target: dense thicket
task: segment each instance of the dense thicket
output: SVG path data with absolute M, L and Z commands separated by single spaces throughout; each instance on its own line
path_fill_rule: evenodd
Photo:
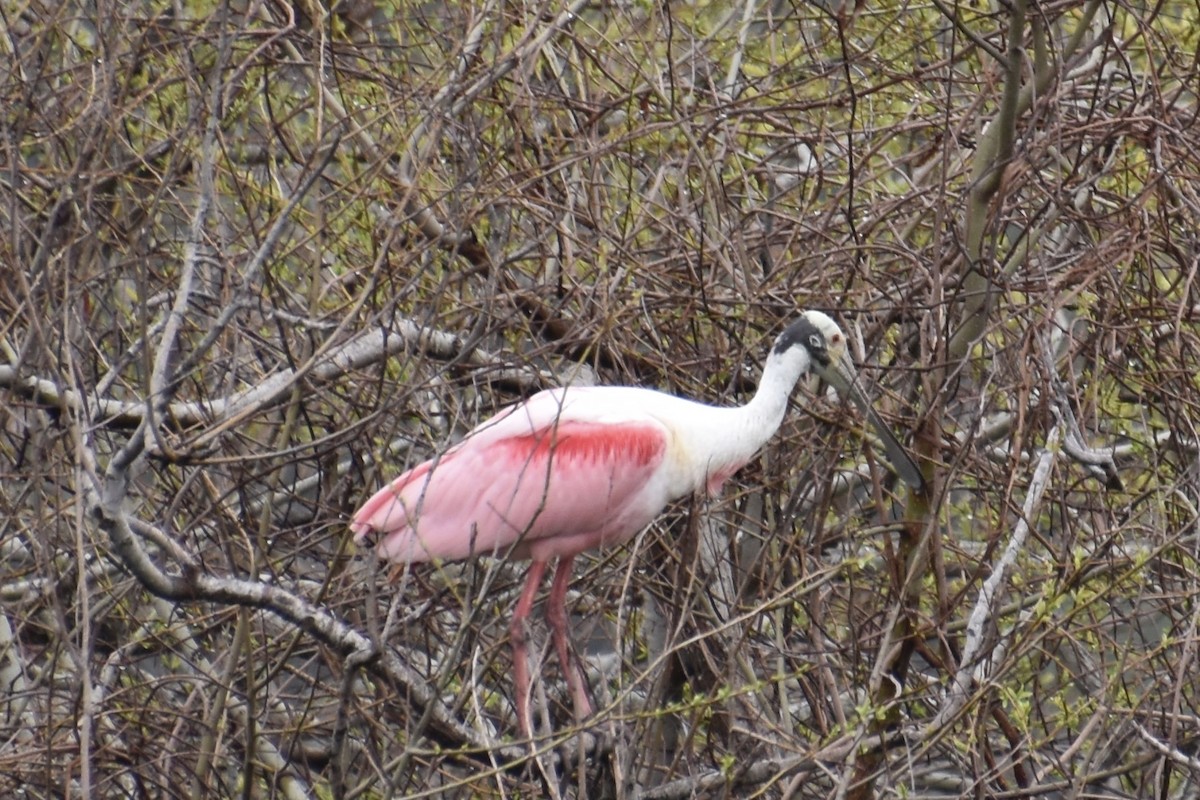
M 1039 3 L 497 3 L 56 3 L 28 0 L 0 12 L 0 793 L 38 797 L 680 797 L 1065 796 L 1195 797 L 1200 603 L 1200 240 L 1196 4 Z M 849 330 L 865 384 L 924 465 L 931 490 L 912 494 L 889 474 L 858 414 L 816 385 L 803 387 L 781 433 L 717 498 L 680 504 L 629 547 L 588 559 L 569 601 L 600 711 L 577 736 L 554 658 L 545 661 L 537 704 L 556 733 L 531 754 L 515 738 L 507 625 L 521 566 L 491 561 L 415 569 L 399 583 L 347 540 L 348 514 L 386 478 L 429 456 L 491 412 L 541 388 L 573 381 L 638 384 L 729 405 L 750 396 L 767 343 L 798 308 L 823 308 Z

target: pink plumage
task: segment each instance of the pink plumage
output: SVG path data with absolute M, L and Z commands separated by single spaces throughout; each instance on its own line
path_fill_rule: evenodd
M 619 387 L 568 388 L 545 391 L 479 425 L 454 447 L 402 474 L 370 498 L 354 516 L 351 526 L 358 544 L 373 543 L 380 557 L 399 563 L 461 559 L 484 555 L 533 560 L 509 630 L 513 645 L 517 719 L 524 735 L 532 735 L 525 623 L 550 558 L 559 559 L 546 607 L 556 649 L 580 720 L 591 711 L 582 666 L 571 658 L 564 602 L 574 557 L 585 549 L 624 542 L 648 525 L 668 503 L 703 489 L 714 495 L 779 427 L 794 382 L 812 366 L 841 388 L 854 389 L 852 368 L 845 358 L 845 338 L 830 317 L 808 310 L 777 338 L 769 353 L 757 393 L 746 406 L 717 408 L 646 389 Z M 888 453 L 911 485 L 920 486 L 920 472 L 882 425 Z
M 351 522 L 359 543 L 379 532 L 383 534 L 375 545 L 380 556 L 395 562 L 461 559 L 481 555 L 509 556 L 539 560 L 570 555 L 604 544 L 623 542 L 648 524 L 666 501 L 653 475 L 661 468 L 670 433 L 652 418 L 610 422 L 595 421 L 579 411 L 591 411 L 594 404 L 574 402 L 593 390 L 572 390 L 572 406 L 561 407 L 561 392 L 547 392 L 474 430 L 458 445 L 437 459 L 427 461 L 401 475 L 367 501 Z

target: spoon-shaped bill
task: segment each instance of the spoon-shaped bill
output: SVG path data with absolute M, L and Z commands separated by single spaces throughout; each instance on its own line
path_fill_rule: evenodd
M 831 385 L 844 397 L 849 397 L 863 412 L 876 430 L 883 444 L 888 460 L 901 479 L 912 488 L 922 490 L 924 486 L 924 481 L 918 466 L 897 439 L 892 431 L 879 416 L 868 398 L 858 385 L 854 368 L 847 358 L 815 368 L 821 378 Z

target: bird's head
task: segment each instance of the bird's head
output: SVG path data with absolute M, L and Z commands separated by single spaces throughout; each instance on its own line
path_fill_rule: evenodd
M 833 366 L 846 362 L 846 336 L 832 319 L 821 311 L 809 310 L 804 312 L 778 336 L 773 347 L 773 353 L 777 356 L 785 356 L 789 351 L 800 350 L 809 358 L 811 369 L 822 375 Z
M 802 350 L 809 360 L 809 368 L 845 397 L 850 399 L 861 408 L 878 432 L 890 460 L 902 479 L 915 488 L 923 487 L 923 479 L 918 468 L 874 409 L 869 399 L 859 386 L 853 364 L 849 358 L 845 334 L 829 316 L 819 311 L 809 310 L 804 312 L 779 335 L 772 350 L 774 356 L 786 358 L 790 354 Z

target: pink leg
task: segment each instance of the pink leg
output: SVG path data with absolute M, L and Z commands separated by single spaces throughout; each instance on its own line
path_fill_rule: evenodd
M 523 737 L 532 738 L 532 720 L 529 712 L 530 680 L 527 646 L 527 632 L 525 624 L 529 615 L 547 565 L 547 561 L 532 561 L 526 581 L 510 624 L 510 640 L 512 645 L 515 692 L 515 704 L 519 727 Z
M 576 722 L 580 722 L 592 713 L 592 705 L 586 689 L 586 674 L 578 657 L 572 657 L 571 648 L 567 627 L 567 617 L 565 607 L 565 598 L 571 575 L 574 557 L 566 556 L 560 558 L 557 564 L 547 605 L 547 618 L 552 631 L 558 659 L 572 697 L 575 709 Z

